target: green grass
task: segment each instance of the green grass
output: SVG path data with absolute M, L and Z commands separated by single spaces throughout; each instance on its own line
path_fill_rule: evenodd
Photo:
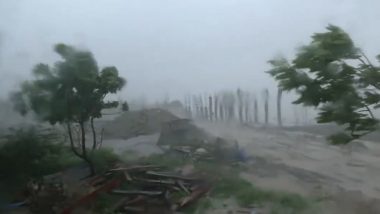
M 119 156 L 118 156 L 114 153 L 112 149 L 106 148 L 102 148 L 91 152 L 91 159 L 94 165 L 96 172 L 99 173 L 103 172 L 109 169 L 112 165 L 120 160 Z
M 259 205 L 272 204 L 276 207 L 278 206 L 292 210 L 296 211 L 300 211 L 306 209 L 309 204 L 308 200 L 296 194 L 274 191 L 265 190 L 255 186 L 251 183 L 241 178 L 235 173 L 223 173 L 220 179 L 217 180 L 214 185 L 214 191 L 212 192 L 212 196 L 223 198 L 228 198 L 232 196 L 234 197 L 239 205 L 245 207 L 252 205 Z

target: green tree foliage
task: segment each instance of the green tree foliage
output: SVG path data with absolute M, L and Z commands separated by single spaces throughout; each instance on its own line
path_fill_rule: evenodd
M 39 64 L 35 66 L 33 70 L 34 80 L 24 82 L 20 91 L 12 94 L 11 97 L 15 104 L 15 108 L 22 113 L 32 110 L 43 121 L 47 121 L 53 124 L 65 124 L 67 128 L 72 151 L 79 157 L 89 163 L 92 173 L 94 173 L 94 168 L 87 150 L 91 147 L 94 151 L 98 146 L 93 120 L 102 116 L 101 109 L 118 106 L 118 102 L 105 102 L 106 95 L 117 92 L 124 86 L 126 81 L 118 75 L 118 70 L 114 67 L 106 67 L 100 70 L 91 52 L 63 44 L 57 44 L 54 48 L 55 52 L 61 57 L 61 60 L 56 62 L 53 66 L 46 64 Z M 86 133 L 85 124 L 90 122 L 93 138 L 92 147 L 86 146 Z M 74 141 L 72 131 L 72 124 L 77 124 L 80 129 L 80 139 L 78 143 Z
M 378 121 L 372 113 L 372 109 L 379 108 L 380 94 L 380 67 L 374 65 L 358 47 L 354 43 L 348 34 L 337 26 L 329 25 L 326 32 L 322 33 L 315 33 L 312 37 L 310 44 L 304 46 L 299 49 L 294 59 L 290 62 L 283 58 L 279 58 L 269 61 L 273 68 L 268 73 L 274 77 L 279 83 L 280 88 L 286 91 L 294 91 L 299 95 L 297 100 L 293 103 L 316 107 L 319 111 L 317 118 L 318 123 L 329 123 L 333 122 L 345 127 L 346 133 L 340 133 L 332 136 L 328 139 L 333 143 L 347 143 L 351 141 L 376 130 L 378 125 Z M 380 61 L 380 55 L 376 58 Z

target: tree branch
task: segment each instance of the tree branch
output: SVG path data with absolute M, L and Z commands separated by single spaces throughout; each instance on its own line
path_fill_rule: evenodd
M 368 106 L 366 104 L 365 107 L 366 109 L 370 115 L 372 119 L 376 119 L 375 118 L 372 112 Z
M 372 63 L 371 63 L 369 59 L 363 51 L 360 51 L 362 55 L 366 60 L 369 66 L 370 65 L 374 70 L 375 68 Z
M 367 65 L 368 65 L 364 60 L 359 57 L 357 58 L 362 64 Z

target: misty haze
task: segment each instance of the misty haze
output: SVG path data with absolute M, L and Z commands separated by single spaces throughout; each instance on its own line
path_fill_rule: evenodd
M 78 213 L 147 213 L 151 214 L 172 213 L 322 214 L 380 214 L 380 147 L 379 143 L 380 90 L 380 30 L 377 30 L 380 2 L 372 0 L 324 0 L 320 1 L 280 0 L 259 1 L 255 0 L 160 0 L 75 0 L 58 1 L 40 0 L 0 0 L 0 213 L 74 214 Z

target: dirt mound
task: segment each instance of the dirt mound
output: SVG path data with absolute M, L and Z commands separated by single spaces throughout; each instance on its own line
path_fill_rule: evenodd
M 191 120 L 185 119 L 177 119 L 164 123 L 161 132 L 160 137 L 157 144 L 159 145 L 182 146 L 201 146 L 208 142 L 215 140 L 211 135 L 208 134 L 204 131 L 193 124 Z
M 173 120 L 164 124 L 157 143 L 159 146 L 163 146 L 171 149 L 185 154 L 190 156 L 195 157 L 210 159 L 221 161 L 244 161 L 244 154 L 240 153 L 237 141 L 233 140 L 229 140 L 222 138 L 213 136 L 202 129 L 193 124 L 191 120 L 187 119 L 176 119 L 178 120 Z
M 133 111 L 127 112 L 114 119 L 113 121 L 107 122 L 104 126 L 104 138 L 109 139 L 127 139 L 138 136 L 143 135 L 147 135 L 155 133 L 160 132 L 163 123 L 174 120 L 178 118 L 169 112 L 165 110 L 159 109 L 144 109 L 146 110 Z

